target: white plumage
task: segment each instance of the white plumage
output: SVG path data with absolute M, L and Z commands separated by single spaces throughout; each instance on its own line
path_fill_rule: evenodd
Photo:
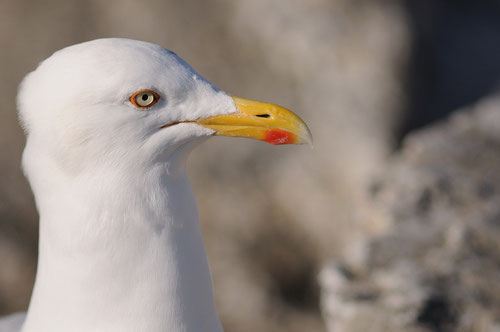
M 133 331 L 196 331 L 213 332 L 222 330 L 213 301 L 211 279 L 201 235 L 195 201 L 184 168 L 186 157 L 192 148 L 219 130 L 196 123 L 200 120 L 242 114 L 232 97 L 214 87 L 173 53 L 153 44 L 123 39 L 102 39 L 69 47 L 54 54 L 23 80 L 19 93 L 18 102 L 21 121 L 27 132 L 27 142 L 23 157 L 23 166 L 33 190 L 40 217 L 39 261 L 35 285 L 24 325 L 22 315 L 10 316 L 0 322 L 0 331 L 46 332 Z M 160 98 L 150 109 L 137 108 L 130 96 L 143 89 L 157 92 Z M 236 134 L 230 135 L 260 138 L 253 134 Z M 254 131 L 245 122 L 245 133 Z M 255 122 L 267 120 L 260 114 Z M 306 126 L 294 132 L 300 136 Z

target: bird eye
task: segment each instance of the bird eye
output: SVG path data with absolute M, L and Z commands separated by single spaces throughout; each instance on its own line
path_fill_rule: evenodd
M 155 91 L 149 90 L 145 89 L 147 90 L 142 90 L 135 93 L 129 99 L 132 104 L 137 107 L 142 109 L 146 109 L 151 107 L 155 104 L 157 103 L 160 98 L 160 96 Z

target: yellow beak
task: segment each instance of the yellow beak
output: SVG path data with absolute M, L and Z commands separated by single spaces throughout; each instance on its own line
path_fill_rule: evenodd
M 312 144 L 312 136 L 305 122 L 292 112 L 280 106 L 246 99 L 237 97 L 232 97 L 239 112 L 223 115 L 218 115 L 197 120 L 195 123 L 215 131 L 215 135 L 222 136 L 244 137 L 261 140 L 273 144 Z

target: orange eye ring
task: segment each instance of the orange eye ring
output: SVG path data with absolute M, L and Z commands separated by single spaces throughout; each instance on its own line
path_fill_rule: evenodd
M 150 108 L 157 103 L 160 98 L 159 94 L 152 90 L 147 89 L 143 89 L 134 93 L 129 99 L 130 102 L 136 107 L 142 109 L 146 109 Z

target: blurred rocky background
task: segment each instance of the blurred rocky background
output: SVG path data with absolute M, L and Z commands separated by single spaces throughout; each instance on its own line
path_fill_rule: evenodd
M 324 314 L 331 331 L 500 331 L 500 190 L 500 95 L 480 102 L 477 106 L 456 112 L 446 121 L 412 133 L 404 140 L 402 149 L 392 158 L 370 190 L 373 201 L 385 217 L 382 232 L 368 241 L 364 265 L 356 266 L 342 260 L 333 261 L 325 266 L 320 276 Z
M 315 139 L 314 148 L 289 146 L 278 148 L 254 141 L 214 138 L 193 152 L 189 166 L 213 275 L 217 307 L 226 331 L 500 331 L 500 97 L 496 97 L 500 72 L 500 3 L 496 0 L 405 0 L 228 0 L 64 1 L 0 0 L 0 87 L 3 94 L 0 115 L 0 314 L 26 309 L 36 269 L 38 221 L 32 195 L 19 167 L 24 138 L 16 119 L 15 102 L 16 88 L 23 76 L 54 51 L 71 44 L 102 37 L 125 37 L 153 42 L 173 50 L 218 87 L 234 95 L 281 104 L 297 112 L 309 124 Z

